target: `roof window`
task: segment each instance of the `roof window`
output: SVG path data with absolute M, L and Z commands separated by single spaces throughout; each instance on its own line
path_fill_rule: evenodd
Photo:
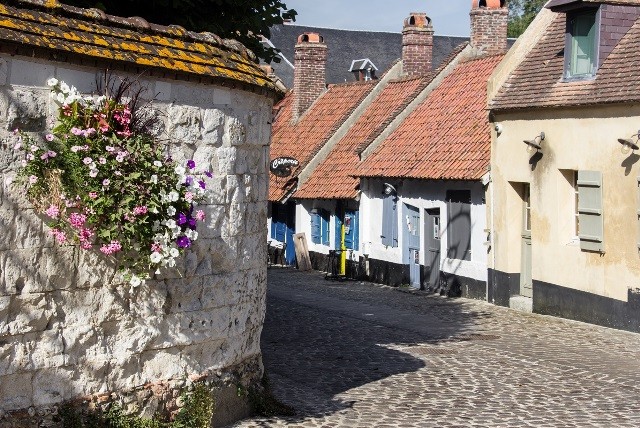
M 565 80 L 581 80 L 594 78 L 598 67 L 599 15 L 599 9 L 583 9 L 583 10 L 567 12 L 567 24 L 565 46 L 565 70 L 564 74 Z

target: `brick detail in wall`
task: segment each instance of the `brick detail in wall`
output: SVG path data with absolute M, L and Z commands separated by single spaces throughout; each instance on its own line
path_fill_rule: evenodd
M 498 54 L 506 52 L 507 48 L 507 37 L 508 9 L 506 8 L 492 9 L 482 8 L 474 9 L 470 12 L 471 24 L 471 30 L 470 45 L 488 54 Z
M 403 72 L 407 75 L 423 75 L 428 73 L 432 70 L 433 28 L 425 28 L 405 27 L 403 31 L 402 50 Z
M 295 45 L 295 61 L 294 82 L 293 119 L 297 120 L 326 89 L 326 80 L 325 76 L 326 72 L 327 47 L 324 43 L 314 42 L 302 42 Z
M 600 40 L 599 65 L 600 67 L 618 43 L 630 29 L 640 14 L 640 7 L 634 6 L 623 6 L 619 5 L 601 4 L 600 29 Z

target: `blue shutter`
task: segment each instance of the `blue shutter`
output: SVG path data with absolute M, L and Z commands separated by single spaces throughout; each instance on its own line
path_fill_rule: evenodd
M 271 239 L 276 239 L 276 222 L 275 217 L 274 219 L 272 215 L 270 229 L 270 235 Z
M 397 207 L 397 203 L 395 197 L 391 197 L 392 205 L 391 229 L 392 242 L 391 245 L 393 247 L 398 247 L 398 222 Z
M 386 246 L 392 246 L 393 242 L 392 219 L 394 214 L 392 196 L 388 195 L 383 198 L 382 222 L 381 243 Z
M 320 226 L 321 219 L 320 215 L 316 212 L 317 213 L 311 213 L 311 239 L 314 244 L 321 244 L 321 224 Z
M 333 247 L 337 250 L 341 250 L 341 239 L 342 231 L 341 233 L 342 225 L 342 219 L 337 215 L 334 216 L 335 221 L 335 225 L 334 229 L 335 233 L 335 237 L 334 241 L 335 243 L 335 247 Z
M 581 171 L 578 171 L 578 179 L 577 183 L 578 187 L 579 236 L 581 249 L 591 251 L 604 252 L 604 236 L 603 213 L 602 188 L 602 173 L 599 171 Z
M 323 209 L 320 216 L 321 226 L 321 241 L 323 245 L 330 246 L 330 232 L 329 234 L 330 223 L 329 221 L 330 217 L 329 212 Z
M 359 211 L 354 211 L 353 214 L 354 216 L 352 221 L 353 235 L 353 248 L 354 250 L 359 251 Z

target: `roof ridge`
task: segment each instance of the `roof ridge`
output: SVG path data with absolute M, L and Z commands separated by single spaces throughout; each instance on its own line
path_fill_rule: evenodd
M 257 56 L 240 42 L 234 39 L 224 39 L 211 32 L 196 32 L 190 31 L 179 25 L 171 25 L 167 26 L 151 23 L 140 17 L 122 17 L 108 14 L 97 8 L 83 8 L 64 4 L 56 0 L 4 0 L 6 4 L 26 7 L 30 9 L 38 9 L 45 13 L 53 15 L 61 15 L 73 18 L 100 23 L 106 23 L 110 26 L 165 36 L 169 36 L 175 39 L 204 43 L 234 51 L 255 62 Z

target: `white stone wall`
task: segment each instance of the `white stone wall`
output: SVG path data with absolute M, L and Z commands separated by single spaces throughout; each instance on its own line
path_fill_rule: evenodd
M 271 99 L 248 92 L 189 82 L 140 80 L 155 97 L 164 136 L 172 141 L 170 151 L 175 160 L 195 159 L 199 166 L 209 165 L 214 174 L 212 202 L 206 206 L 207 222 L 199 226 L 200 238 L 185 256 L 178 272 L 170 272 L 131 292 L 128 285 L 118 283 L 111 265 L 96 255 L 70 245 L 55 245 L 43 222 L 23 198 L 23 191 L 10 184 L 19 162 L 12 149 L 11 131 L 17 127 L 26 131 L 43 132 L 57 111 L 45 86 L 46 78 L 57 77 L 87 92 L 94 90 L 98 70 L 0 55 L 0 200 L 0 414 L 17 409 L 40 408 L 82 396 L 128 390 L 165 380 L 183 384 L 186 379 L 210 375 L 260 359 L 259 341 L 265 309 L 266 274 L 264 238 L 267 214 L 268 150 L 270 131 Z

